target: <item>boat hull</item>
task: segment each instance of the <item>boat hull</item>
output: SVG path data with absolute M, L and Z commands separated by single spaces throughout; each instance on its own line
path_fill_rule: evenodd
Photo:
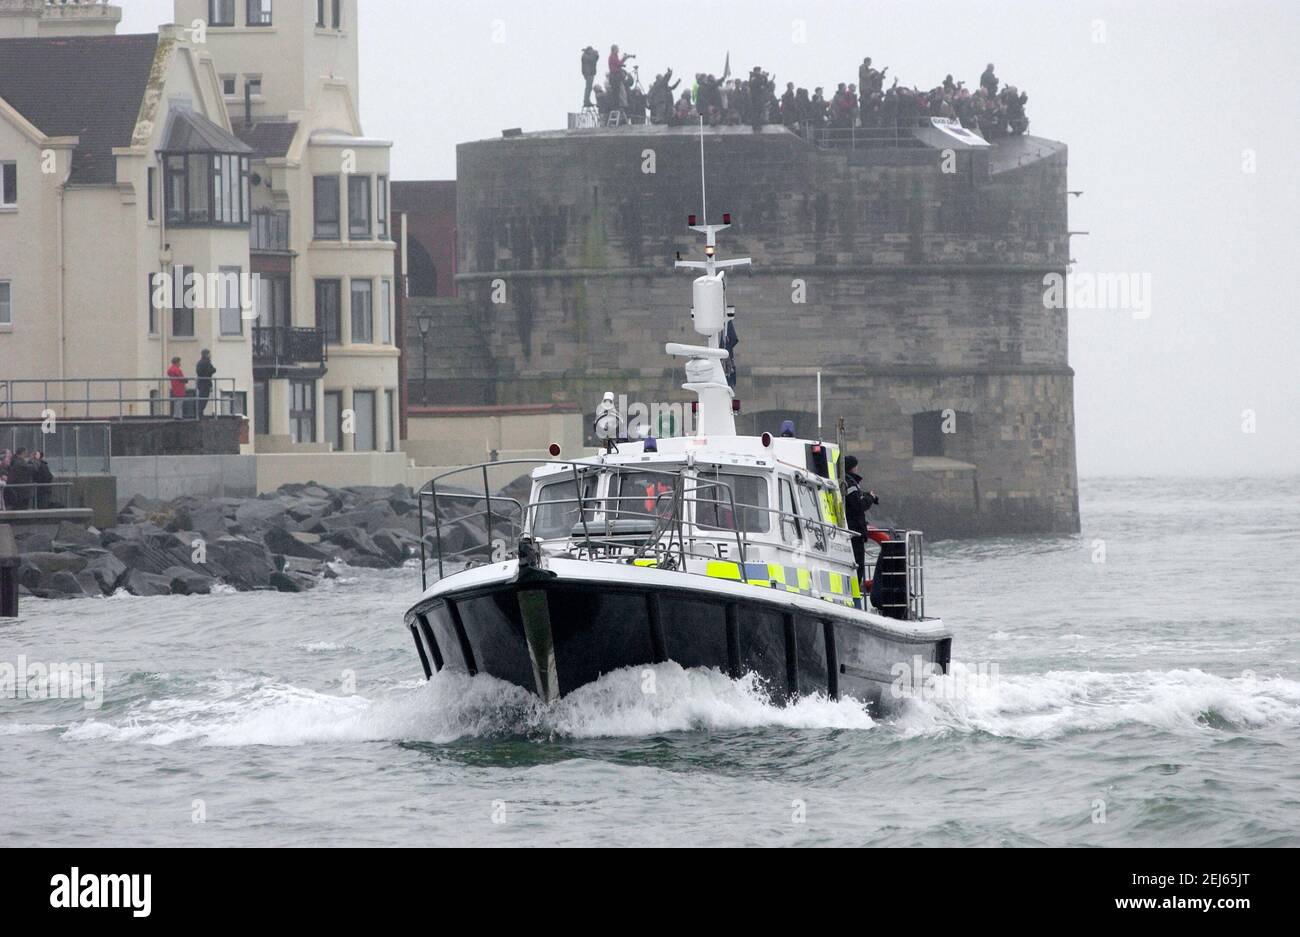
M 701 577 L 651 571 L 610 583 L 526 570 L 496 577 L 470 577 L 460 586 L 453 575 L 408 613 L 407 621 L 427 676 L 444 669 L 470 674 L 485 673 L 528 689 L 547 701 L 557 699 L 616 670 L 674 662 L 685 668 L 714 668 L 733 677 L 755 673 L 775 703 L 783 704 L 804 695 L 849 696 L 876 707 L 887 706 L 901 681 L 913 681 L 922 672 L 947 672 L 952 638 L 938 623 L 895 622 L 839 605 L 752 586 L 701 582 Z

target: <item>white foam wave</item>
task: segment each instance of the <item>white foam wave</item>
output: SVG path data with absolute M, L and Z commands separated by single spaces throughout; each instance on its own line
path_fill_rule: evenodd
M 1257 729 L 1272 725 L 1300 725 L 1300 683 L 1278 676 L 1266 677 L 1247 674 L 1232 679 L 1194 670 L 1107 673 L 1088 671 L 1060 671 L 1031 675 L 989 675 L 954 662 L 950 675 L 938 678 L 927 692 L 906 700 L 894 723 L 908 735 L 952 732 L 981 732 L 1012 738 L 1050 738 L 1073 732 L 1102 731 L 1128 724 L 1140 724 L 1171 731 L 1201 731 L 1224 728 Z
M 66 742 L 107 741 L 167 746 L 188 742 L 216 746 L 292 746 L 312 744 L 401 740 L 444 743 L 467 737 L 528 736 L 587 738 L 642 736 L 673 732 L 733 730 L 754 727 L 871 729 L 875 722 L 856 701 L 808 697 L 785 709 L 773 705 L 752 676 L 734 682 L 717 671 L 684 670 L 673 663 L 610 674 L 549 707 L 521 688 L 490 678 L 440 674 L 427 684 L 396 688 L 379 699 L 335 696 L 287 685 L 243 687 L 225 681 L 211 685 L 201 697 L 152 701 L 118 722 L 87 721 L 70 726 L 63 737 Z

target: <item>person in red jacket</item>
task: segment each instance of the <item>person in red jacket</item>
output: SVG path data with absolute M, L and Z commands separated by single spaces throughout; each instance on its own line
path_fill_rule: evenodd
M 172 402 L 172 415 L 174 419 L 183 419 L 187 381 L 181 365 L 181 358 L 177 357 L 172 359 L 171 365 L 167 372 L 167 377 L 171 379 L 170 384 L 170 395 Z

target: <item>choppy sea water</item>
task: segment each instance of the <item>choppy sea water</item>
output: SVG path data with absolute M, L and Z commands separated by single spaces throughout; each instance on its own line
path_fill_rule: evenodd
M 641 672 L 615 673 L 547 710 L 518 690 L 484 677 L 424 680 L 401 616 L 418 593 L 418 573 L 357 571 L 301 597 L 266 594 L 60 603 L 25 600 L 21 622 L 0 624 L 0 665 L 27 661 L 101 663 L 107 680 L 102 709 L 71 700 L 0 699 L 0 841 L 7 845 L 915 845 L 1300 845 L 1300 477 L 1265 479 L 1096 479 L 1083 483 L 1083 535 L 933 544 L 927 555 L 928 606 L 956 628 L 954 675 L 894 713 L 874 718 L 853 702 L 813 699 L 776 709 L 753 683 L 663 665 L 648 697 Z

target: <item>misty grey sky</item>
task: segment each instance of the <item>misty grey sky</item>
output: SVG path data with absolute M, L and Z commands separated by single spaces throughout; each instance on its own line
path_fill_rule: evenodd
M 455 178 L 455 144 L 518 126 L 526 130 L 557 129 L 582 95 L 577 52 L 589 43 L 606 52 L 613 41 L 637 55 L 646 83 L 666 66 L 682 75 L 721 70 L 728 50 L 737 73 L 760 63 L 779 80 L 812 87 L 856 80 L 857 63 L 867 54 L 905 84 L 931 88 L 949 72 L 973 86 L 987 61 L 997 63 L 999 76 L 1028 92 L 1032 133 L 1070 144 L 1071 188 L 1086 192 L 1071 204 L 1071 229 L 1091 233 L 1074 241 L 1077 272 L 1150 274 L 1150 317 L 1137 320 L 1131 311 L 1073 311 L 1070 360 L 1075 369 L 1080 472 L 1084 474 L 1300 472 L 1300 307 L 1296 295 L 1300 194 L 1297 184 L 1300 6 L 1292 0 L 1213 2 L 1085 2 L 1078 0 L 923 2 L 725 0 L 634 2 L 419 0 L 361 0 L 361 110 L 366 133 L 393 139 L 395 179 Z M 172 0 L 124 0 L 124 32 L 146 32 L 171 19 Z M 1245 410 L 1255 411 L 1257 432 L 1241 432 Z M 1243 171 L 1248 150 L 1254 152 L 1255 172 Z

